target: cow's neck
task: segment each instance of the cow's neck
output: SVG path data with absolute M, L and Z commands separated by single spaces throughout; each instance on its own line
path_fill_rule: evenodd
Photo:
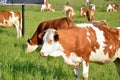
M 39 45 L 38 41 L 38 37 L 37 33 L 38 35 L 37 31 L 32 37 L 30 40 L 32 41 L 32 45 Z

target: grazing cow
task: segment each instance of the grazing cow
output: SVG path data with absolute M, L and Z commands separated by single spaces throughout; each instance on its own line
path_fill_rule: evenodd
M 80 15 L 81 17 L 86 16 L 87 16 L 88 21 L 93 21 L 95 17 L 95 12 L 94 8 L 92 9 L 93 8 L 89 9 L 85 8 L 86 7 L 81 7 Z
M 117 12 L 119 7 L 117 4 L 113 3 L 114 4 L 108 4 L 107 7 L 107 12 L 113 12 L 111 11 L 116 12 Z
M 42 4 L 41 9 L 41 11 L 45 10 L 49 10 L 53 12 L 55 12 L 55 10 L 53 6 L 53 5 L 48 3 L 46 6 L 46 4 Z
M 81 17 L 86 16 L 88 11 L 88 9 L 84 7 L 81 7 L 80 14 Z
M 69 18 L 62 18 L 58 19 L 50 20 L 42 22 L 39 24 L 37 29 L 31 39 L 28 39 L 26 51 L 28 53 L 33 51 L 40 45 L 42 45 L 42 41 L 43 31 L 49 28 L 59 29 L 72 27 L 74 24 Z
M 71 19 L 72 19 L 75 14 L 75 13 L 74 9 L 70 6 L 64 6 L 63 12 L 66 13 L 66 16 Z
M 66 16 L 71 19 L 73 19 L 74 14 L 75 15 L 71 9 L 68 9 L 66 12 Z
M 62 56 L 64 60 L 67 64 L 71 65 L 74 67 L 74 71 L 77 78 L 78 80 L 79 78 L 79 63 L 82 63 L 83 70 L 82 74 L 83 80 L 88 80 L 88 76 L 89 68 L 90 61 L 93 62 L 104 64 L 108 63 L 113 61 L 115 63 L 117 70 L 120 76 L 120 34 L 118 29 L 113 28 L 103 27 L 103 26 L 98 24 L 94 25 L 89 23 L 90 24 L 85 23 L 87 24 L 82 24 L 76 25 L 80 27 L 75 27 L 68 29 L 63 29 L 59 30 L 49 29 L 45 32 L 43 39 L 43 43 L 44 42 L 41 50 L 40 53 L 41 56 L 54 56 L 52 57 Z
M 17 32 L 17 38 L 23 37 L 22 36 L 22 19 L 21 14 L 17 11 L 13 11 L 1 10 L 0 13 L 0 26 L 5 28 L 13 26 L 16 28 Z

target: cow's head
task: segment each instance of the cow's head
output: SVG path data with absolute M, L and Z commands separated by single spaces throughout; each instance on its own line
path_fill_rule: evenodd
M 35 34 L 32 38 L 27 40 L 26 49 L 26 53 L 29 53 L 37 49 L 38 46 L 43 44 L 43 37 L 45 33 L 46 32 L 42 32 L 38 34 Z
M 55 29 L 50 29 L 46 30 L 46 32 L 43 38 L 43 45 L 41 50 L 40 53 L 42 56 L 54 56 L 52 57 L 60 56 L 64 54 L 63 51 L 64 51 L 62 46 L 61 45 L 58 41 L 59 41 L 59 37 L 58 34 L 57 34 Z
M 29 53 L 35 50 L 38 46 L 38 45 L 33 43 L 31 39 L 28 39 L 26 46 L 26 53 Z
M 55 12 L 54 6 L 51 4 L 50 7 L 50 11 Z

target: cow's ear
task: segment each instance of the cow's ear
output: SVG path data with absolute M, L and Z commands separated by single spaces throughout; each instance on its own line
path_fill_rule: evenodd
M 57 41 L 59 40 L 59 35 L 56 33 L 54 36 L 54 40 Z

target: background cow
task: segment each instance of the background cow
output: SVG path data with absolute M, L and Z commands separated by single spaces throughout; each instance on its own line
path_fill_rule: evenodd
M 68 18 L 72 19 L 74 17 L 75 13 L 74 9 L 70 6 L 64 6 L 63 11 L 66 15 Z
M 46 4 L 42 4 L 41 9 L 41 11 L 48 10 L 53 11 L 51 12 L 55 12 L 55 10 L 53 6 L 53 5 L 48 3 L 46 6 Z
M 80 14 L 81 17 L 86 16 L 88 20 L 89 21 L 93 21 L 95 17 L 95 7 L 91 7 L 91 9 L 89 9 L 85 7 L 81 7 Z
M 0 12 L 0 26 L 5 28 L 13 26 L 16 28 L 17 34 L 17 38 L 23 37 L 22 36 L 22 18 L 20 12 L 16 11 L 12 11 L 2 10 Z
M 33 51 L 40 45 L 42 45 L 42 37 L 44 33 L 43 31 L 49 28 L 59 29 L 72 27 L 74 24 L 69 18 L 62 18 L 58 19 L 50 20 L 42 22 L 38 25 L 38 27 L 33 36 L 29 39 L 28 39 L 26 51 L 28 53 Z
M 71 65 L 74 67 L 74 71 L 77 78 L 78 80 L 79 78 L 79 72 L 80 68 L 79 67 L 79 63 L 82 63 L 83 70 L 82 74 L 83 80 L 88 80 L 89 65 L 90 61 L 95 62 L 101 63 L 103 64 L 108 63 L 112 61 L 115 63 L 117 70 L 120 76 L 120 34 L 118 29 L 116 29 L 100 26 L 102 25 L 94 24 L 79 24 L 79 29 L 78 27 L 74 27 L 69 29 L 62 29 L 60 30 L 48 29 L 45 34 L 43 38 L 44 42 L 41 50 L 40 53 L 43 56 L 54 56 L 52 57 L 62 56 L 64 60 L 67 64 Z
M 107 7 L 107 12 L 117 12 L 119 7 L 117 4 L 113 3 L 112 4 L 108 4 Z

